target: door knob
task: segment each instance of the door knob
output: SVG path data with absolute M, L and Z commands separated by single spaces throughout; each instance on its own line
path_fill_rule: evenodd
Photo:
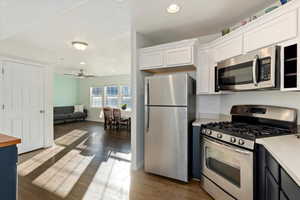
M 40 113 L 43 114 L 46 112 L 44 110 L 40 110 Z

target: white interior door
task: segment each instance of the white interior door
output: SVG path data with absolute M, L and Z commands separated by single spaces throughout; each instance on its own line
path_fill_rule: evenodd
M 31 151 L 43 147 L 44 143 L 44 68 L 37 66 L 11 62 L 5 62 L 3 65 L 4 70 L 3 79 L 3 86 L 2 93 L 4 94 L 3 99 L 3 105 L 5 106 L 3 110 L 3 121 L 4 133 L 13 136 L 21 138 L 22 142 L 18 147 L 20 153 Z

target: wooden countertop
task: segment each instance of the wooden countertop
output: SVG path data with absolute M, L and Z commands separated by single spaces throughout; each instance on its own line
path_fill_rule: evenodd
M 2 134 L 0 134 L 0 148 L 3 147 L 5 147 L 15 145 L 21 143 L 21 139 L 14 137 Z

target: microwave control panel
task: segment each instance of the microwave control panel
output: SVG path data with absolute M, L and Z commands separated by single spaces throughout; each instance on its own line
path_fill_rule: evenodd
M 269 57 L 265 58 L 260 59 L 259 76 L 259 81 L 267 81 L 271 79 L 271 58 Z

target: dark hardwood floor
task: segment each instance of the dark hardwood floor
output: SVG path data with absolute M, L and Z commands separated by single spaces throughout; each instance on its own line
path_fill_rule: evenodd
M 55 145 L 51 148 L 40 150 L 19 156 L 18 173 L 18 200 L 79 200 L 83 199 L 88 200 L 166 200 L 172 199 L 179 200 L 212 200 L 209 196 L 201 190 L 198 183 L 193 181 L 188 184 L 184 184 L 157 176 L 146 174 L 142 170 L 134 172 L 130 171 L 130 133 L 126 130 L 109 130 L 105 131 L 102 124 L 94 122 L 80 122 L 60 125 L 55 126 Z

